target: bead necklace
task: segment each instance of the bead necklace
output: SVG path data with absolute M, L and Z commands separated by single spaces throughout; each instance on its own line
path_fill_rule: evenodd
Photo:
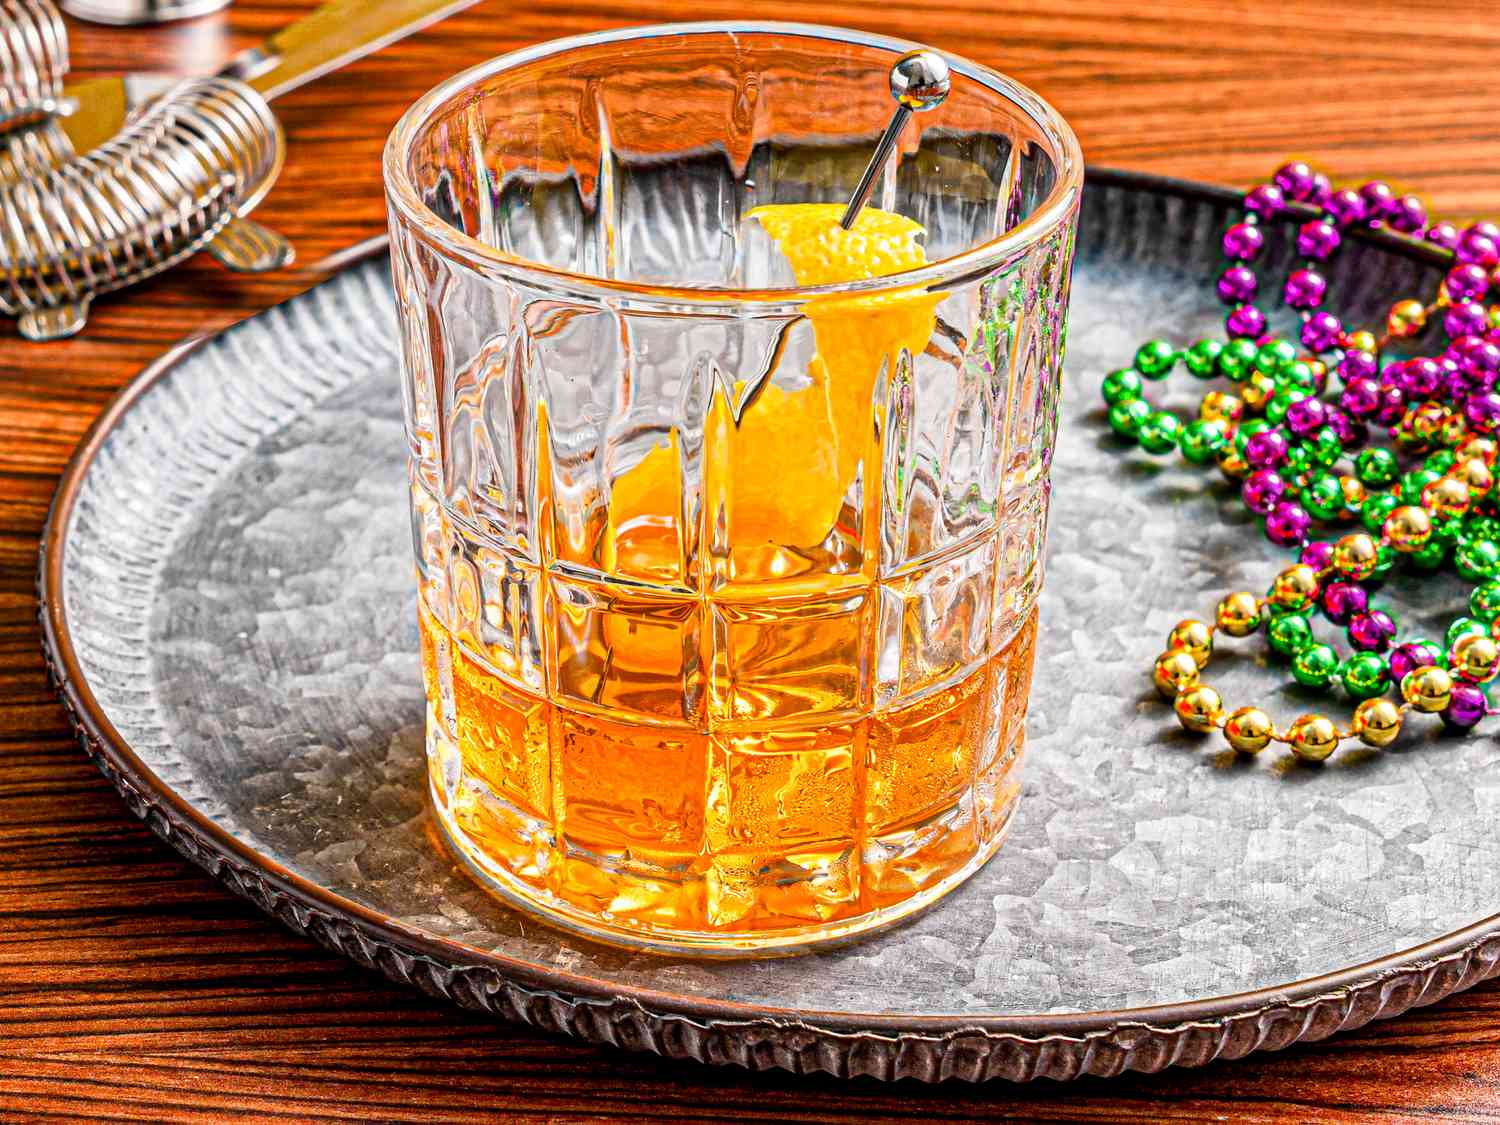
M 1153 454 L 1177 449 L 1191 465 L 1216 460 L 1227 476 L 1243 478 L 1242 496 L 1248 508 L 1264 518 L 1266 536 L 1279 545 L 1296 546 L 1305 541 L 1314 517 L 1326 521 L 1371 517 L 1376 531 L 1399 497 L 1437 480 L 1454 460 L 1446 448 L 1494 431 L 1495 423 L 1485 416 L 1472 423 L 1440 405 L 1424 401 L 1402 412 L 1392 432 L 1402 446 L 1415 452 L 1442 446 L 1424 465 L 1397 480 L 1395 456 L 1383 448 L 1362 449 L 1370 437 L 1362 405 L 1350 412 L 1347 387 L 1344 405 L 1327 404 L 1313 393 L 1326 372 L 1301 359 L 1287 341 L 1270 339 L 1257 348 L 1248 341 L 1231 341 L 1227 347 L 1205 339 L 1180 354 L 1163 341 L 1151 341 L 1138 350 L 1133 367 L 1110 372 L 1101 387 L 1112 429 Z M 1143 400 L 1144 381 L 1165 379 L 1180 358 L 1199 379 L 1221 375 L 1234 381 L 1263 380 L 1263 391 L 1234 395 L 1212 390 L 1201 400 L 1198 420 L 1184 424 L 1168 411 L 1154 410 Z M 1500 565 L 1500 524 L 1490 527 L 1495 515 L 1491 508 L 1467 504 L 1454 538 L 1464 555 L 1491 556 Z M 1433 545 L 1432 565 L 1441 564 L 1447 540 L 1441 537 Z M 1342 458 L 1358 450 L 1351 472 L 1333 472 Z M 1467 544 L 1481 531 L 1487 546 L 1470 550 Z M 1491 489 L 1487 483 L 1476 492 L 1484 499 Z M 1500 346 L 1492 348 L 1500 371 Z M 1433 458 L 1448 458 L 1439 468 Z
M 1202 734 L 1219 729 L 1234 750 L 1256 754 L 1274 741 L 1288 745 L 1299 758 L 1310 761 L 1325 761 L 1343 742 L 1354 738 L 1375 749 L 1387 746 L 1397 737 L 1409 710 L 1438 714 L 1445 725 L 1458 730 L 1471 729 L 1491 711 L 1479 684 L 1493 679 L 1497 647 L 1491 637 L 1469 633 L 1449 658 L 1468 668 L 1488 668 L 1485 679 L 1460 680 L 1437 663 L 1426 663 L 1407 673 L 1400 682 L 1403 702 L 1398 705 L 1374 691 L 1357 705 L 1348 728 L 1341 728 L 1324 715 L 1304 713 L 1285 728 L 1276 727 L 1268 713 L 1256 706 L 1245 706 L 1227 713 L 1217 690 L 1199 681 L 1199 672 L 1208 662 L 1207 651 L 1200 661 L 1189 646 L 1192 641 L 1207 639 L 1211 651 L 1212 629 L 1192 620 L 1176 627 L 1168 640 L 1180 646 L 1163 654 L 1156 662 L 1153 678 L 1162 694 L 1173 702 L 1176 715 L 1185 729 Z M 1227 603 L 1244 603 L 1258 612 L 1262 606 L 1250 593 L 1231 593 L 1219 606 L 1221 616 Z
M 1220 600 L 1213 624 L 1187 619 L 1174 628 L 1152 678 L 1189 731 L 1221 730 L 1234 749 L 1253 754 L 1278 741 L 1304 760 L 1323 761 L 1350 738 L 1378 748 L 1393 742 L 1410 710 L 1437 713 L 1447 727 L 1467 731 L 1492 712 L 1481 686 L 1500 676 L 1500 519 L 1493 472 L 1498 446 L 1487 436 L 1500 427 L 1500 308 L 1482 304 L 1492 286 L 1500 292 L 1500 228 L 1482 222 L 1461 233 L 1449 223 L 1427 224 L 1423 204 L 1380 183 L 1333 192 L 1326 178 L 1297 162 L 1245 195 L 1246 216 L 1222 240 L 1229 263 L 1215 284 L 1229 310 L 1226 343 L 1206 338 L 1181 351 L 1158 339 L 1139 348 L 1132 367 L 1109 373 L 1101 388 L 1114 432 L 1154 454 L 1178 450 L 1191 465 L 1217 463 L 1278 545 L 1302 547 L 1299 561 L 1279 574 L 1264 599 L 1239 591 Z M 1329 288 L 1321 267 L 1334 255 L 1350 225 L 1387 226 L 1451 251 L 1455 260 L 1430 304 L 1410 297 L 1391 305 L 1381 338 L 1367 331 L 1348 332 L 1336 316 L 1320 308 Z M 1282 730 L 1257 706 L 1226 712 L 1217 691 L 1199 681 L 1217 631 L 1245 637 L 1264 627 L 1271 650 L 1290 660 L 1293 679 L 1310 688 L 1340 687 L 1359 704 L 1347 729 L 1309 713 Z M 1391 615 L 1369 605 L 1368 590 L 1391 570 L 1399 553 L 1419 571 L 1443 565 L 1451 546 L 1456 570 L 1477 583 L 1468 600 L 1472 617 L 1460 617 L 1446 630 L 1442 647 L 1422 639 L 1398 644 Z M 1291 202 L 1321 209 L 1297 231 L 1297 249 L 1304 262 L 1288 274 L 1281 297 L 1300 317 L 1303 355 L 1288 341 L 1265 336 L 1265 315 L 1251 303 L 1260 285 L 1250 266 L 1266 243 L 1258 224 L 1286 210 Z M 1165 379 L 1180 362 L 1198 379 L 1226 378 L 1239 393 L 1207 392 L 1193 422 L 1151 407 L 1143 398 L 1144 382 Z M 1379 362 L 1390 342 L 1415 336 L 1440 309 L 1448 344 L 1441 356 Z M 1402 475 L 1390 450 L 1367 447 L 1370 421 L 1387 428 L 1399 449 L 1429 456 Z M 1312 612 L 1344 628 L 1354 651 L 1346 660 L 1312 634 Z M 1307 541 L 1314 517 L 1326 523 L 1357 519 L 1367 528 L 1331 543 Z M 1337 404 L 1325 401 L 1332 352 L 1342 388 Z M 1383 698 L 1392 685 L 1400 689 L 1400 702 Z M 1354 471 L 1335 472 L 1347 457 Z

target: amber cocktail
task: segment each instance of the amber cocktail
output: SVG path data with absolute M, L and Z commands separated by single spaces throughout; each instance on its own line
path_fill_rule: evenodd
M 955 59 L 948 102 L 909 123 L 899 155 L 851 231 L 837 218 L 890 111 L 890 64 L 911 45 L 827 28 L 746 24 L 645 28 L 548 44 L 480 66 L 431 92 L 401 120 L 386 150 L 393 262 L 401 318 L 429 761 L 437 820 L 459 856 L 492 890 L 567 927 L 629 947 L 711 954 L 765 953 L 839 939 L 897 920 L 956 886 L 997 849 L 1016 804 L 1081 164 L 1074 137 L 1049 106 L 1006 78 Z

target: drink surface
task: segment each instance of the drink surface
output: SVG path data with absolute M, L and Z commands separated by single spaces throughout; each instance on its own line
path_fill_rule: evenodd
M 893 440 L 871 405 L 892 397 L 936 331 L 939 296 L 917 289 L 817 296 L 802 307 L 813 341 L 792 375 L 712 395 L 698 432 L 672 426 L 609 478 L 602 501 L 584 509 L 562 489 L 571 477 L 553 460 L 576 456 L 542 404 L 535 409 L 536 482 L 543 566 L 516 568 L 486 546 L 484 533 L 412 479 L 417 527 L 440 525 L 449 565 L 419 573 L 431 781 L 440 820 L 463 858 L 497 889 L 582 930 L 631 943 L 713 951 L 795 944 L 896 919 L 955 886 L 995 850 L 1015 802 L 1035 628 L 1028 570 L 1002 580 L 1004 544 L 1017 538 L 992 516 L 911 567 L 882 564 L 891 518 L 941 518 L 901 500 L 905 469 L 882 473 Z M 837 226 L 841 206 L 799 203 L 750 212 L 802 287 L 882 276 L 925 263 L 917 222 L 869 208 L 849 232 Z M 522 669 L 519 649 L 486 641 L 507 632 L 535 645 L 535 664 Z M 1041 512 L 1013 512 L 1039 535 Z

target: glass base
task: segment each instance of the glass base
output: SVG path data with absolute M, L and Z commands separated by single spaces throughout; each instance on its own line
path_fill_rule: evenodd
M 1006 806 L 994 813 L 1000 818 L 992 836 L 966 864 L 905 900 L 853 917 L 773 931 L 679 931 L 639 924 L 619 925 L 583 911 L 518 879 L 489 858 L 466 834 L 430 782 L 431 805 L 443 840 L 481 886 L 509 904 L 564 930 L 629 951 L 711 958 L 751 958 L 794 955 L 837 946 L 893 926 L 928 907 L 970 878 L 993 857 L 1007 836 L 1020 795 L 1016 785 Z M 1019 771 L 1025 746 L 1018 744 L 1012 769 Z

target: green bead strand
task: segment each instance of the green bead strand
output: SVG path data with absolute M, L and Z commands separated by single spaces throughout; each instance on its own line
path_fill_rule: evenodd
M 1442 473 L 1424 469 L 1406 474 L 1402 479 L 1400 490 L 1402 503 L 1421 506 L 1422 493 L 1426 486 L 1442 478 Z
M 1314 642 L 1310 621 L 1304 614 L 1288 613 L 1273 616 L 1267 628 L 1268 641 L 1272 650 L 1286 657 L 1293 657 Z
M 1314 459 L 1306 446 L 1301 443 L 1295 443 L 1288 450 L 1286 458 L 1278 472 L 1284 479 L 1293 480 L 1299 479 L 1310 472 L 1314 466 Z
M 1155 339 L 1143 344 L 1136 353 L 1133 366 L 1147 380 L 1160 380 L 1169 375 L 1176 363 L 1178 354 L 1171 344 L 1165 340 Z
M 1377 562 L 1368 580 L 1372 582 L 1379 582 L 1385 580 L 1394 568 L 1398 559 L 1396 552 L 1387 546 L 1380 546 L 1377 550 Z
M 1178 437 L 1178 445 L 1183 456 L 1189 463 L 1201 465 L 1214 460 L 1218 452 L 1228 444 L 1228 428 L 1223 422 L 1198 419 L 1183 427 Z
M 1456 546 L 1464 536 L 1465 524 L 1462 518 L 1449 516 L 1447 517 L 1434 517 L 1433 522 L 1433 537 L 1443 543 Z
M 1333 520 L 1343 513 L 1345 504 L 1343 488 L 1336 477 L 1327 473 L 1317 473 L 1304 485 L 1300 499 L 1301 504 L 1315 517 L 1322 520 Z
M 1423 466 L 1426 471 L 1433 472 L 1442 475 L 1447 473 L 1456 462 L 1456 456 L 1451 450 L 1443 449 L 1432 453 L 1423 461 Z
M 1265 374 L 1274 377 L 1280 373 L 1297 359 L 1296 347 L 1288 341 L 1279 339 L 1269 341 L 1258 348 L 1254 361 L 1255 368 Z
M 1486 623 L 1492 623 L 1500 613 L 1500 579 L 1491 579 L 1481 583 L 1471 592 L 1469 600 L 1470 611 L 1474 618 Z
M 1454 554 L 1455 566 L 1460 576 L 1469 581 L 1479 582 L 1500 575 L 1500 544 L 1486 538 L 1473 538 L 1457 543 Z
M 1323 688 L 1329 686 L 1339 671 L 1339 661 L 1335 650 L 1327 643 L 1313 643 L 1296 652 L 1292 661 L 1292 675 L 1298 683 L 1311 688 Z
M 1355 470 L 1358 479 L 1369 488 L 1381 488 L 1394 483 L 1398 475 L 1398 464 L 1396 458 L 1389 450 L 1382 448 L 1369 448 L 1360 452 L 1356 459 Z
M 1169 452 L 1177 447 L 1179 435 L 1183 428 L 1182 424 L 1176 416 L 1166 411 L 1155 411 L 1141 423 L 1137 430 L 1136 437 L 1141 447 L 1149 453 L 1158 454 Z
M 1301 390 L 1311 394 L 1316 393 L 1317 387 L 1317 379 L 1310 364 L 1304 361 L 1299 360 L 1292 363 L 1285 368 L 1280 377 L 1285 386 Z
M 1335 431 L 1330 427 L 1325 426 L 1318 431 L 1306 444 L 1314 461 L 1329 469 L 1335 466 L 1343 456 L 1343 447 Z
M 1224 348 L 1222 342 L 1209 338 L 1204 338 L 1193 344 L 1183 355 L 1184 362 L 1190 373 L 1196 377 L 1205 380 L 1213 378 L 1218 374 L 1218 360 Z
M 1353 655 L 1345 662 L 1340 672 L 1341 681 L 1346 692 L 1355 700 L 1363 700 L 1383 694 L 1390 686 L 1389 662 L 1374 652 L 1361 652 Z
M 1446 631 L 1442 648 L 1444 652 L 1450 651 L 1460 637 L 1473 633 L 1487 635 L 1489 631 L 1482 622 L 1469 617 L 1459 617 L 1450 625 Z
M 1476 515 L 1471 513 L 1465 524 L 1465 533 L 1468 538 L 1480 538 L 1500 541 L 1500 521 L 1491 516 L 1483 515 Z
M 1362 523 L 1370 533 L 1377 535 L 1381 533 L 1386 519 L 1401 503 L 1398 498 L 1388 493 L 1383 493 L 1367 498 L 1361 513 Z
M 1423 548 L 1406 556 L 1410 565 L 1417 570 L 1430 571 L 1441 568 L 1447 560 L 1448 544 L 1437 538 L 1432 538 Z
M 1112 429 L 1122 437 L 1135 440 L 1142 425 L 1153 416 L 1152 407 L 1142 399 L 1134 399 L 1117 403 L 1111 407 L 1108 413 L 1108 422 Z
M 1224 345 L 1217 358 L 1219 373 L 1231 382 L 1243 382 L 1253 369 L 1258 352 L 1256 345 L 1248 339 L 1237 338 Z
M 1126 368 L 1110 372 L 1101 383 L 1101 394 L 1105 402 L 1110 405 L 1141 398 L 1145 387 L 1138 372 L 1130 368 Z

